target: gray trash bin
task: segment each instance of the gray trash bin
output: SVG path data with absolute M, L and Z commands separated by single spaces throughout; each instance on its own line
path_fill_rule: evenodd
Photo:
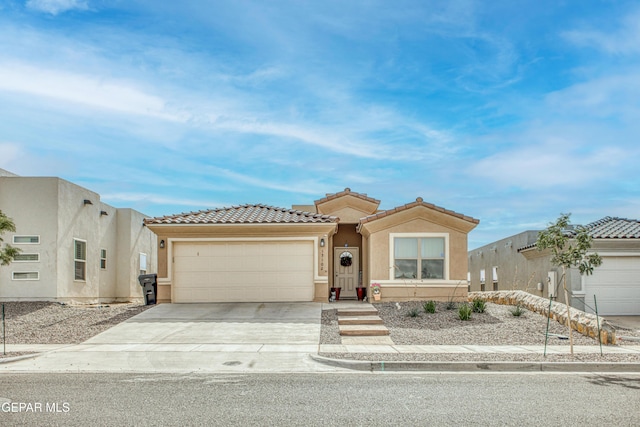
M 157 274 L 145 274 L 139 276 L 138 279 L 140 284 L 143 289 L 143 294 L 145 302 L 145 305 L 149 305 L 156 304 L 157 286 Z

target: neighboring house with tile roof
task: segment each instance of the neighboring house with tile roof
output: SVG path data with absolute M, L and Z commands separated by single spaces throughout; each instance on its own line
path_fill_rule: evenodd
M 56 177 L 22 177 L 0 169 L 0 209 L 15 222 L 16 232 L 3 234 L 5 242 L 23 250 L 9 266 L 0 266 L 0 301 L 35 300 L 86 303 L 96 303 L 120 301 L 142 301 L 142 290 L 137 279 L 141 272 L 156 273 L 157 245 L 156 236 L 143 225 L 144 214 L 128 208 L 116 208 L 102 202 L 98 193 Z
M 244 205 L 147 219 L 144 224 L 159 236 L 159 262 L 158 297 L 160 302 L 327 301 L 331 288 L 340 288 L 340 299 L 356 298 L 358 287 L 368 288 L 371 283 L 381 283 L 383 300 L 435 299 L 466 298 L 467 234 L 479 223 L 476 219 L 426 203 L 420 198 L 409 204 L 385 211 L 379 210 L 380 201 L 347 188 L 343 191 L 327 195 L 310 205 L 295 205 L 290 209 L 260 205 Z
M 581 310 L 594 312 L 597 303 L 599 315 L 640 315 L 640 221 L 632 219 L 605 217 L 584 227 L 592 238 L 592 250 L 602 256 L 603 262 L 601 266 L 595 269 L 593 275 L 582 276 L 577 269 L 570 269 L 567 274 L 567 286 L 570 291 L 571 305 Z M 546 298 L 550 296 L 560 302 L 565 302 L 561 279 L 562 269 L 551 264 L 549 251 L 537 251 L 536 242 L 539 231 L 527 231 L 472 250 L 468 253 L 470 291 L 481 291 L 521 289 Z M 575 226 L 565 232 L 570 236 L 575 235 Z

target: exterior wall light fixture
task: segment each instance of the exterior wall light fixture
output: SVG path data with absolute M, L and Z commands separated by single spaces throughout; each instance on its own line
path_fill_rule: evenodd
M 325 245 L 325 239 L 323 238 L 321 238 L 320 243 L 320 247 L 324 247 Z
M 160 242 L 159 247 L 163 249 L 165 248 L 165 242 L 164 240 L 160 240 Z

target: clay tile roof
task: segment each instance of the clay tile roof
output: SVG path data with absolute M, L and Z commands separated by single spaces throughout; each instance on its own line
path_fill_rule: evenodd
M 161 217 L 152 218 L 145 220 L 145 224 L 245 224 L 278 223 L 284 224 L 299 223 L 330 223 L 339 222 L 337 217 L 263 205 L 262 204 L 252 205 L 245 205 L 186 213 Z
M 613 217 L 607 217 L 589 224 L 584 227 L 592 238 L 597 239 L 615 239 L 640 238 L 640 221 L 636 220 Z
M 343 191 L 336 193 L 331 194 L 327 194 L 324 198 L 317 200 L 314 202 L 316 205 L 338 198 L 347 195 L 349 195 L 377 204 L 381 201 L 367 196 L 366 194 L 354 192 L 349 188 L 345 188 Z
M 537 247 L 537 243 L 534 242 L 534 243 L 529 244 L 524 246 L 517 249 L 517 252 L 520 252 Z
M 464 220 L 473 223 L 478 224 L 479 220 L 435 205 L 430 203 L 424 202 L 422 198 L 418 197 L 415 202 L 410 203 L 388 210 L 382 211 L 372 215 L 370 215 L 360 219 L 360 225 L 369 222 L 406 210 L 419 206 L 423 206 Z
M 595 239 L 627 239 L 640 238 L 640 221 L 631 219 L 612 217 L 608 216 L 584 226 L 589 236 Z M 535 242 L 518 249 L 519 252 L 534 248 L 538 245 Z M 570 237 L 576 235 L 576 230 L 581 226 L 576 226 L 565 232 Z

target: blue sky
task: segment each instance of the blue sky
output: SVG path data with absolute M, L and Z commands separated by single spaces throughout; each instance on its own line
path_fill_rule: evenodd
M 541 229 L 563 212 L 571 212 L 573 223 L 587 223 L 609 215 L 640 219 L 640 4 L 636 1 L 385 1 L 304 1 L 0 0 L 0 167 L 21 175 L 58 176 L 100 193 L 105 202 L 117 207 L 132 207 L 152 216 L 248 203 L 261 203 L 283 207 L 305 204 L 346 187 L 382 200 L 381 208 L 392 208 L 422 197 L 427 201 L 480 219 L 481 223 L 469 236 L 469 249 L 529 229 Z

